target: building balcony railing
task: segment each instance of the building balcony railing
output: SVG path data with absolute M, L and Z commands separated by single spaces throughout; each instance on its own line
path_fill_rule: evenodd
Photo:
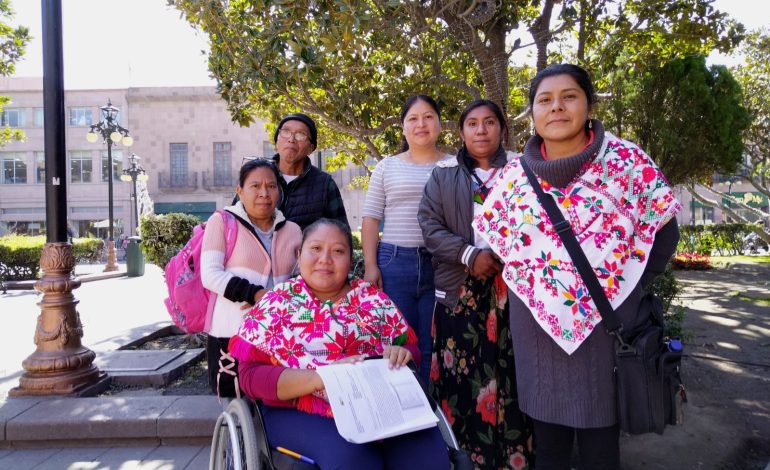
M 195 191 L 198 187 L 198 172 L 171 175 L 165 172 L 161 172 L 158 174 L 159 182 L 159 189 L 165 192 L 188 192 Z
M 202 186 L 205 190 L 212 191 L 233 191 L 237 183 L 232 174 L 220 174 L 210 171 L 206 171 L 202 173 Z

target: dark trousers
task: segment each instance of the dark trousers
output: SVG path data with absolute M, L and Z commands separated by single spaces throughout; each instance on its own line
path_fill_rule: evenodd
M 433 309 L 435 305 L 435 291 L 431 256 L 425 248 L 409 247 L 403 247 L 381 242 L 378 247 L 378 265 L 381 272 L 384 292 L 389 296 L 403 314 L 408 324 L 412 327 L 418 338 L 418 345 L 421 356 L 419 364 L 419 374 L 425 384 L 428 384 L 431 362 Z
M 432 428 L 365 444 L 355 444 L 347 441 L 340 436 L 332 419 L 318 415 L 305 413 L 292 408 L 282 408 L 260 405 L 270 445 L 274 447 L 281 446 L 313 459 L 321 469 L 356 470 L 360 469 L 375 470 L 385 469 L 400 470 L 409 469 L 432 470 L 448 470 L 450 465 L 447 448 L 440 431 L 436 426 Z
M 230 338 L 219 338 L 207 335 L 206 352 L 206 356 L 208 367 L 209 384 L 213 393 L 221 397 L 235 398 L 237 396 L 236 391 L 237 365 L 238 361 L 228 354 L 228 346 Z M 239 396 L 245 396 L 241 390 Z
M 597 428 L 575 428 L 534 420 L 534 428 L 536 459 L 537 470 L 569 470 L 575 434 L 577 435 L 580 470 L 616 470 L 620 468 L 619 443 L 619 429 L 617 425 L 609 427 Z

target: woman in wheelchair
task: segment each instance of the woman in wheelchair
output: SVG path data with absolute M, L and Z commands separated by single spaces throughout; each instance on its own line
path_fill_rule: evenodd
M 400 368 L 419 354 L 415 335 L 391 300 L 374 285 L 358 279 L 347 281 L 352 259 L 352 239 L 349 227 L 334 220 L 321 219 L 305 229 L 298 259 L 300 276 L 275 286 L 245 317 L 239 332 L 230 342 L 230 351 L 239 361 L 239 378 L 241 387 L 247 395 L 262 402 L 260 406 L 270 444 L 287 448 L 313 459 L 319 467 L 340 469 L 419 468 L 423 470 L 449 468 L 448 450 L 437 427 L 366 444 L 351 444 L 338 435 L 320 376 L 313 370 L 320 366 L 334 363 L 362 361 L 366 356 L 379 355 L 389 359 L 391 367 Z

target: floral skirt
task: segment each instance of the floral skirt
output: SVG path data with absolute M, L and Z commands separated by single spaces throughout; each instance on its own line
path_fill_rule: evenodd
M 482 281 L 471 276 L 460 289 L 460 301 L 453 310 L 437 303 L 434 315 L 434 337 L 431 373 L 431 392 L 442 408 L 452 426 L 455 435 L 461 447 L 469 453 L 477 469 L 521 469 L 532 468 L 532 456 L 528 450 L 532 432 L 532 422 L 520 411 L 516 393 L 515 368 L 509 328 L 509 314 L 507 306 L 507 288 L 499 276 L 494 280 Z

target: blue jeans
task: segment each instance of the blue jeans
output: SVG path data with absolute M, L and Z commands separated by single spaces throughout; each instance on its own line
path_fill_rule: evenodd
M 414 330 L 418 337 L 418 345 L 421 355 L 419 375 L 427 385 L 431 364 L 433 311 L 435 302 L 435 292 L 431 256 L 424 247 L 403 247 L 381 242 L 378 247 L 377 260 L 383 283 L 383 290 L 394 302 L 401 311 L 409 324 Z

